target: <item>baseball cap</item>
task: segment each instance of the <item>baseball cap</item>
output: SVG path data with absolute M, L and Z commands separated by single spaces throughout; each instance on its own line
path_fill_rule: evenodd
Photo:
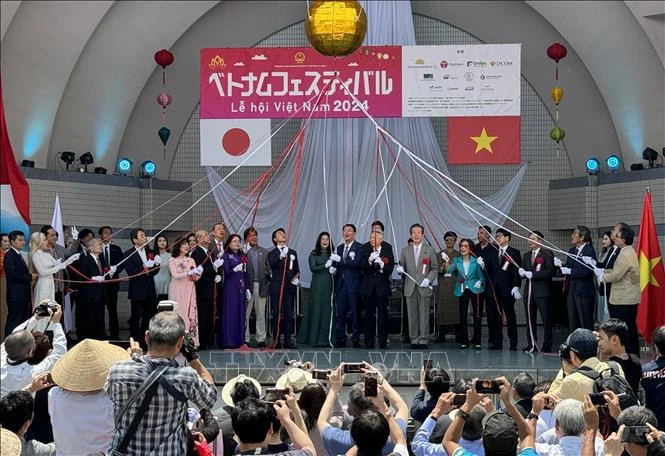
M 583 359 L 586 359 L 597 355 L 598 347 L 597 337 L 594 335 L 592 331 L 584 328 L 577 328 L 568 336 L 567 343 L 570 349 Z
M 494 454 L 514 454 L 517 448 L 519 436 L 517 426 L 513 418 L 504 412 L 496 410 L 487 414 L 482 421 L 483 428 L 482 437 L 485 450 Z

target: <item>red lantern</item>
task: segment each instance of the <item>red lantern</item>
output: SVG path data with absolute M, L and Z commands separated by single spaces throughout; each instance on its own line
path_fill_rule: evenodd
M 166 49 L 161 49 L 154 54 L 154 58 L 155 62 L 163 68 L 163 86 L 165 83 L 165 68 L 173 63 L 174 59 L 174 55 Z
M 563 59 L 567 54 L 567 48 L 560 43 L 556 42 L 551 45 L 547 48 L 547 54 L 549 58 L 553 59 L 556 63 L 556 80 L 558 80 L 558 64 L 559 60 Z

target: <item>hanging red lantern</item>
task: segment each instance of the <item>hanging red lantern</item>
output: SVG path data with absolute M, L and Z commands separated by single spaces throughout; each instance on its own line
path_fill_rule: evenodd
M 174 55 L 166 49 L 161 49 L 154 54 L 154 59 L 156 63 L 162 67 L 163 71 L 163 86 L 165 83 L 165 71 L 166 67 L 172 64 L 174 60 Z
M 551 45 L 547 48 L 547 54 L 549 58 L 553 59 L 556 63 L 556 80 L 558 80 L 558 61 L 566 57 L 567 53 L 567 48 L 560 43 L 556 42 Z

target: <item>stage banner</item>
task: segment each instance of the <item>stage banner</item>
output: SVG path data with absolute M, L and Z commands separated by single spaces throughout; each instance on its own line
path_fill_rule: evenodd
M 204 48 L 200 50 L 200 119 L 229 119 L 286 118 L 292 116 L 298 118 L 334 118 L 365 117 L 359 108 L 335 78 L 337 74 L 373 117 L 402 117 L 402 48 L 398 46 L 371 46 L 361 48 L 350 56 L 333 58 L 321 55 L 309 47 L 265 48 Z M 316 97 L 327 87 L 321 98 Z
M 521 49 L 520 44 L 488 44 L 483 45 L 409 46 L 402 46 L 402 117 L 520 116 L 520 63 Z

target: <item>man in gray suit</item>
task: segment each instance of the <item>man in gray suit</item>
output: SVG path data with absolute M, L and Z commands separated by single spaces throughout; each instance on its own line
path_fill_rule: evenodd
M 271 269 L 267 260 L 267 250 L 258 245 L 258 231 L 251 226 L 244 231 L 245 249 L 248 257 L 247 268 L 248 275 L 251 277 L 252 283 L 250 288 L 251 296 L 247 303 L 246 315 L 245 341 L 248 346 L 250 342 L 249 320 L 253 308 L 256 316 L 256 339 L 258 347 L 262 348 L 266 348 L 266 299 L 269 293 L 269 284 Z
M 396 269 L 398 273 L 404 274 L 404 294 L 406 298 L 409 332 L 411 343 L 411 348 L 427 348 L 427 342 L 429 338 L 429 313 L 433 292 L 431 284 L 437 276 L 438 268 L 438 257 L 434 248 L 423 244 L 424 227 L 417 223 L 410 227 L 410 233 L 413 244 L 402 249 L 399 264 Z

